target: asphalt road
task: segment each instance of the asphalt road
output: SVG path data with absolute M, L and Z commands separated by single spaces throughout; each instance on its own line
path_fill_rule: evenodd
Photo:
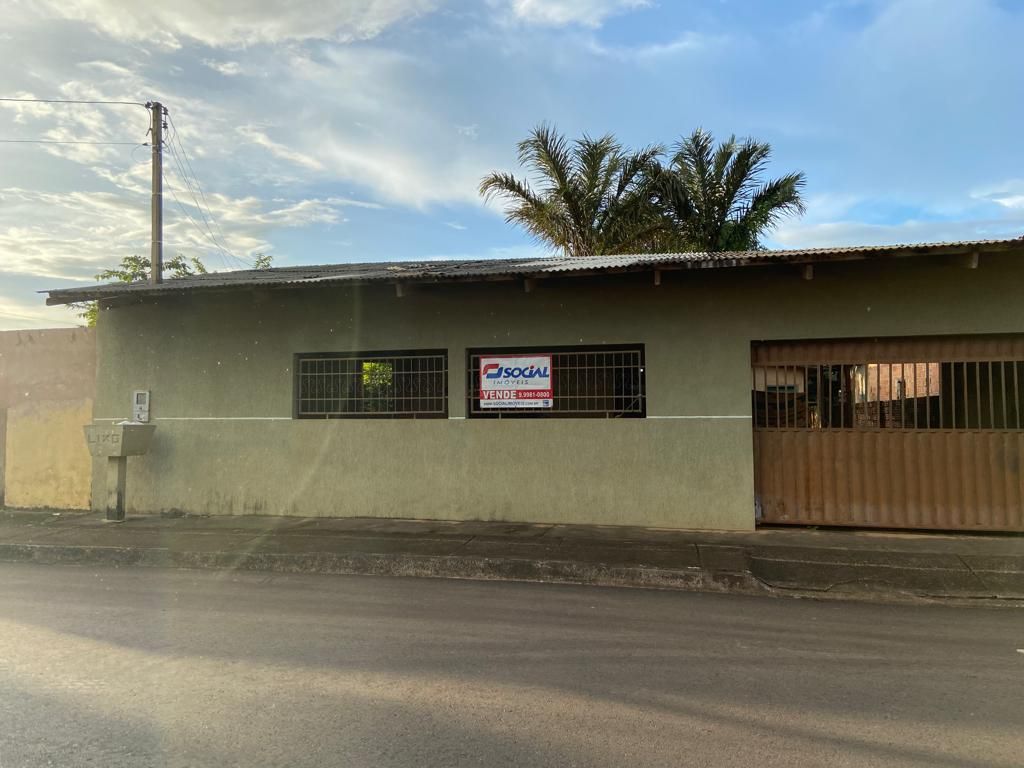
M 663 766 L 1020 766 L 1024 761 L 1024 641 L 1024 614 L 1020 610 L 860 604 L 529 584 L 3 565 L 0 569 L 0 768 L 20 766 Z

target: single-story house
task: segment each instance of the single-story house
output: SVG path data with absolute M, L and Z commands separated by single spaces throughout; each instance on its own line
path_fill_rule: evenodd
M 746 530 L 762 523 L 955 530 L 1024 531 L 1024 239 L 875 247 L 496 260 L 339 264 L 216 273 L 152 284 L 110 284 L 49 291 L 48 304 L 99 300 L 96 423 L 116 422 L 131 416 L 133 390 L 148 390 L 155 434 L 150 452 L 128 460 L 128 511 L 500 520 Z M 93 481 L 94 505 L 102 505 L 104 478 L 98 466 Z

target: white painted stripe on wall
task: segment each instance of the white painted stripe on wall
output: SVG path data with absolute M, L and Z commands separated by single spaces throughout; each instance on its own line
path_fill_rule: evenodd
M 694 420 L 749 420 L 753 417 L 749 415 L 661 415 L 648 415 L 646 419 L 671 419 Z
M 153 421 L 290 421 L 294 418 L 290 416 L 276 417 L 272 416 L 220 417 L 156 417 Z M 753 417 L 747 415 L 648 415 L 647 419 L 701 420 L 749 420 Z M 127 417 L 117 417 L 113 418 L 93 418 L 98 422 L 118 422 L 127 420 Z M 447 420 L 466 420 L 466 416 L 448 416 Z
M 262 417 L 257 416 L 253 417 L 156 417 L 151 421 L 272 421 L 285 420 L 290 421 L 293 417 Z M 127 420 L 126 416 L 116 418 L 95 418 L 94 421 L 103 421 L 118 422 Z

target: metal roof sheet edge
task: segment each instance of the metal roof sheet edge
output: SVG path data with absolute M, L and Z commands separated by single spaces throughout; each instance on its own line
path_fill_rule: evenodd
M 812 263 L 833 260 L 880 258 L 902 256 L 1024 249 L 1023 236 L 1017 238 L 887 245 L 750 251 L 623 254 L 583 257 L 543 257 L 512 259 L 429 260 L 417 261 L 343 263 L 305 266 L 287 266 L 256 270 L 216 272 L 184 278 L 173 278 L 156 285 L 142 282 L 101 284 L 39 291 L 48 294 L 47 304 L 62 304 L 137 294 L 143 295 L 200 289 L 283 286 L 329 282 L 411 282 L 478 281 L 548 275 L 579 276 L 616 271 L 627 272 L 651 269 L 723 268 L 770 263 Z

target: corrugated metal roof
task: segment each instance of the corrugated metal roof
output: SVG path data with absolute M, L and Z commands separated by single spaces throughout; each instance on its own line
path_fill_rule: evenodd
M 1024 238 L 1011 239 L 785 250 L 742 251 L 710 253 L 702 252 L 610 255 L 587 257 L 556 257 L 515 259 L 349 263 L 220 272 L 168 280 L 156 286 L 146 283 L 116 283 L 50 290 L 47 304 L 60 304 L 131 295 L 255 286 L 272 287 L 329 282 L 420 282 L 479 281 L 560 275 L 568 277 L 615 272 L 634 272 L 655 269 L 722 268 L 771 263 L 814 263 L 823 261 L 1000 251 L 1024 249 Z

